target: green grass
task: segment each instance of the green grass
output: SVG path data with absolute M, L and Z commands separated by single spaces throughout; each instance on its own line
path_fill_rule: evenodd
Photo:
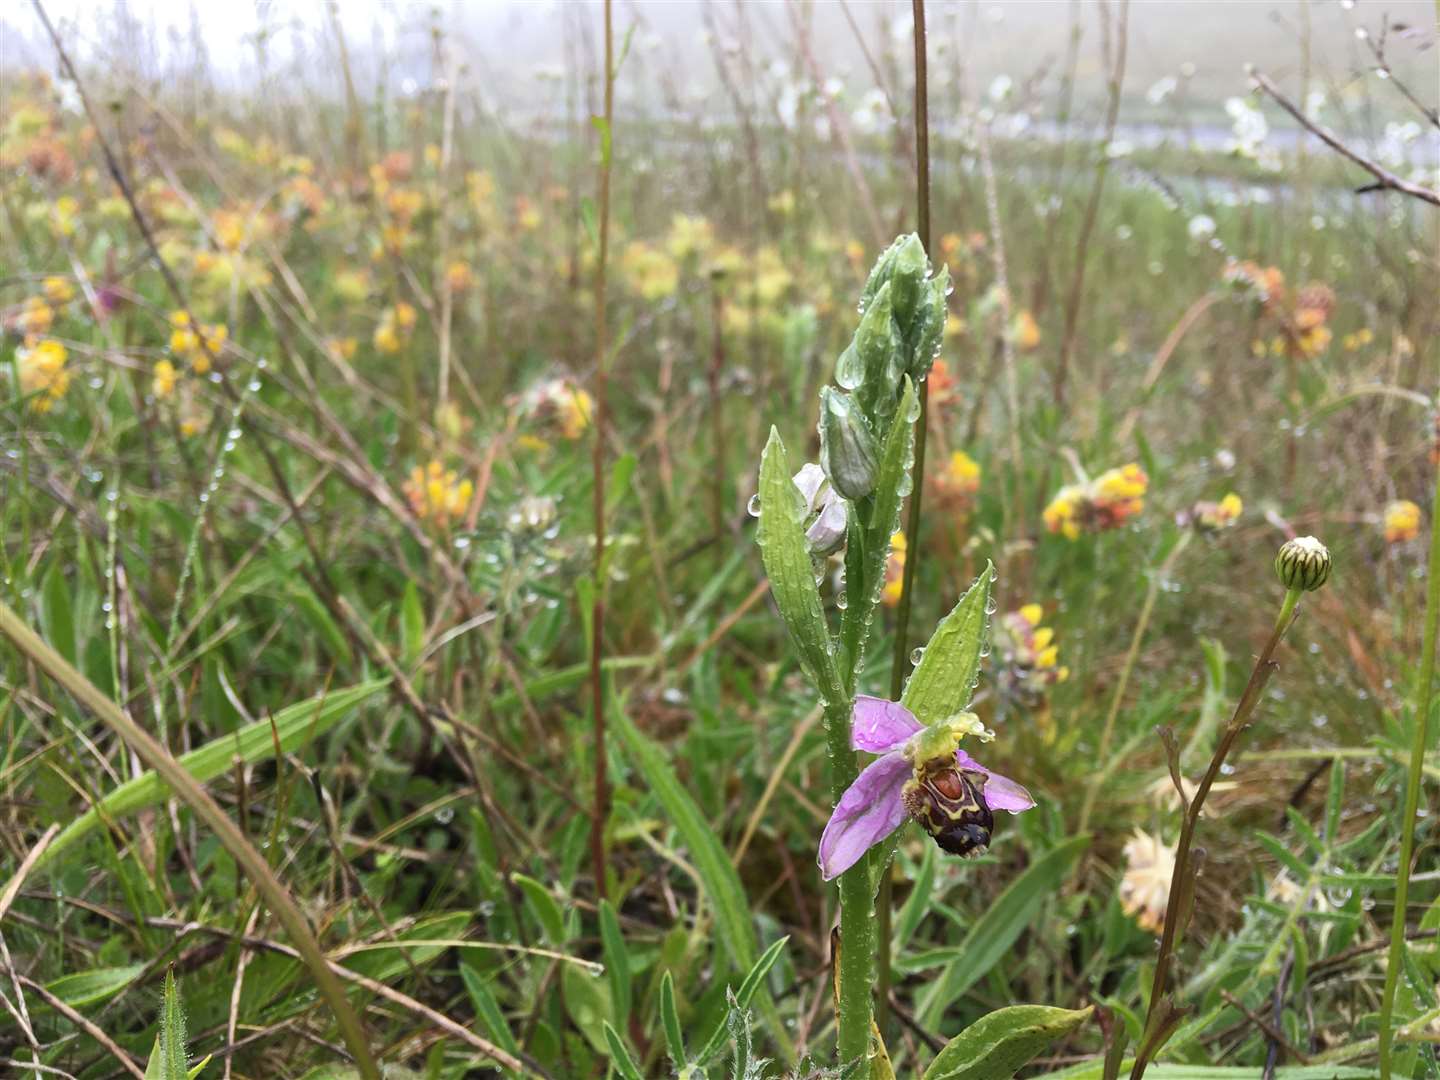
M 863 174 L 887 236 L 876 236 L 843 155 L 808 126 L 783 133 L 760 100 L 752 154 L 741 117 L 646 127 L 620 113 L 615 124 L 605 653 L 612 706 L 607 900 L 598 901 L 588 850 L 593 758 L 585 663 L 591 577 L 590 431 L 564 412 L 592 376 L 593 146 L 584 128 L 543 138 L 460 107 L 444 172 L 425 150 L 445 143 L 444 93 L 361 99 L 353 163 L 342 138 L 344 99 L 320 106 L 331 140 L 308 139 L 303 101 L 213 97 L 201 111 L 162 94 L 160 114 L 116 73 L 93 70 L 86 84 L 192 310 L 229 331 L 218 366 L 238 395 L 172 352 L 169 293 L 78 118 L 32 77 L 7 70 L 0 309 L 9 327 L 54 274 L 74 287 L 46 334 L 66 345 L 68 384 L 45 412 L 18 326 L 0 350 L 0 597 L 199 780 L 286 886 L 347 983 L 375 1055 L 400 1076 L 498 1076 L 490 1047 L 548 1077 L 677 1076 L 679 1058 L 726 1076 L 735 1042 L 787 1069 L 835 1069 L 830 932 L 837 902 L 814 863 L 829 804 L 823 734 L 795 649 L 770 606 L 748 503 L 772 424 L 797 465 L 816 456 L 816 398 L 855 327 L 855 300 L 881 245 L 912 226 L 909 166 L 888 136 L 861 141 Z M 965 512 L 929 493 L 912 627 L 934 627 L 992 559 L 998 615 L 1039 602 L 1070 676 L 1033 701 L 1003 695 L 999 650 L 982 659 L 977 712 L 999 734 L 983 760 L 1031 789 L 1038 810 L 999 822 L 988 854 L 961 863 L 909 828 L 895 852 L 896 1006 L 884 1036 L 898 1076 L 921 1076 L 947 1040 L 1004 1006 L 1101 1007 L 1135 1046 L 1147 1004 L 1156 938 L 1121 908 L 1126 845 L 1137 829 L 1173 843 L 1179 820 L 1156 724 L 1175 729 L 1187 778 L 1198 778 L 1279 599 L 1269 562 L 1288 530 L 1322 536 L 1336 557 L 1331 585 L 1304 601 L 1268 692 L 1198 830 L 1207 854 L 1174 985 L 1189 1014 L 1149 1076 L 1255 1076 L 1281 1033 L 1281 1077 L 1372 1075 L 1420 651 L 1437 364 L 1433 219 L 1387 195 L 1348 196 L 1349 168 L 1313 157 L 1254 200 L 1250 165 L 1191 152 L 1139 153 L 1114 168 L 1096 221 L 1067 399 L 1051 394 L 1094 156 L 1021 138 L 996 138 L 999 222 L 1014 307 L 1033 313 L 1041 339 L 1014 355 L 1019 414 L 1007 402 L 993 241 L 975 145 L 936 139 L 933 219 L 956 283 L 943 355 L 958 393 L 931 407 L 931 477 L 961 448 L 983 469 Z M 185 1052 L 211 1076 L 349 1076 L 336 1025 L 285 933 L 226 847 L 89 711 L 8 643 L 0 652 L 0 935 L 0 1059 L 86 1078 L 146 1070 L 171 970 L 183 1001 Z M 1436 899 L 1433 813 L 1418 820 L 1409 966 L 1398 982 L 1396 1075 L 1433 1076 Z M 1278 324 L 1221 282 L 1230 255 L 1334 289 L 1333 341 L 1311 361 L 1252 354 Z M 1045 531 L 1040 513 L 1060 486 L 1133 460 L 1149 474 L 1145 510 L 1125 528 L 1070 541 Z M 1146 591 L 1182 533 L 1175 514 L 1233 490 L 1246 502 L 1238 524 L 1188 544 L 1159 583 L 1143 634 L 1135 633 Z M 1019 1075 L 1099 1075 L 1103 1029 L 1087 1017 L 1043 1045 Z M 887 688 L 891 609 L 880 608 L 859 689 Z M 1379 520 L 1392 499 L 1421 504 L 1421 537 L 1387 544 Z M 456 474 L 442 513 L 404 485 L 432 459 Z M 695 253 L 669 253 L 675 214 L 703 215 L 712 232 Z M 377 348 L 373 331 L 403 301 L 417 314 L 395 353 Z M 1100 737 L 1133 638 L 1139 643 L 1102 763 Z M 1162 364 L 1151 364 L 1185 312 L 1214 292 Z M 109 285 L 123 302 L 97 320 L 85 295 Z M 559 405 L 535 406 L 533 388 L 564 376 Z M 446 299 L 445 268 L 459 260 L 474 278 Z M 1217 246 L 1189 234 L 1200 213 L 1215 219 Z M 161 359 L 179 369 L 173 393 L 156 393 Z M 438 401 L 441 347 L 451 356 L 447 403 Z M 327 355 L 326 341 L 354 337 L 351 358 Z M 1079 836 L 1088 789 L 1109 768 Z M 649 77 L 630 56 L 620 81 Z

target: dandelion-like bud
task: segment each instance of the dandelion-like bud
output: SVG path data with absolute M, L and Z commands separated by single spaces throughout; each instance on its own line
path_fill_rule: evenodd
M 1313 536 L 1305 536 L 1289 540 L 1279 550 L 1274 564 L 1277 577 L 1288 590 L 1318 591 L 1328 580 L 1332 566 L 1331 556 L 1326 546 Z
M 875 487 L 877 468 L 877 453 L 874 435 L 849 396 L 827 387 L 821 391 L 820 446 L 820 462 L 832 486 L 843 498 L 855 500 L 868 496 Z

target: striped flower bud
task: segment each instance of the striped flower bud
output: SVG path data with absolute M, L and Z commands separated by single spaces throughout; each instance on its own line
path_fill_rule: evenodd
M 1289 540 L 1279 550 L 1274 565 L 1278 579 L 1289 590 L 1315 591 L 1322 587 L 1330 576 L 1332 565 L 1331 555 L 1325 545 L 1313 536 L 1305 536 Z

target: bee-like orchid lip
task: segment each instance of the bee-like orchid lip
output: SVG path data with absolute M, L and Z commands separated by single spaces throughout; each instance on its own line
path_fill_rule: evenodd
M 865 768 L 841 797 L 820 839 L 819 862 L 824 878 L 829 881 L 859 861 L 866 851 L 889 835 L 913 813 L 906 800 L 907 787 L 915 786 L 922 775 L 938 773 L 963 779 L 980 796 L 973 800 L 982 813 L 957 823 L 982 826 L 988 840 L 990 810 L 1020 813 L 1036 805 L 1026 788 L 1007 777 L 988 769 L 964 752 L 955 749 L 953 766 L 947 753 L 942 757 L 916 760 L 922 747 L 931 745 L 924 736 L 933 734 L 903 704 L 863 695 L 856 700 L 852 720 L 852 741 L 855 748 L 882 755 Z M 979 833 L 946 835 L 969 855 L 979 850 Z M 954 830 L 957 818 L 936 825 Z

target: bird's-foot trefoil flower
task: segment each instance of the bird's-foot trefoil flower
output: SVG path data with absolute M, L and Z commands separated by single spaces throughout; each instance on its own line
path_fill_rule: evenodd
M 851 739 L 854 748 L 881 755 L 861 772 L 838 802 L 821 838 L 818 861 L 826 881 L 834 878 L 858 862 L 869 848 L 887 838 L 909 817 L 915 819 L 944 851 L 963 856 L 978 854 L 989 845 L 996 809 L 1018 814 L 1035 806 L 1034 800 L 1022 785 L 983 766 L 957 746 L 967 733 L 984 738 L 989 733 L 972 713 L 962 713 L 927 727 L 900 703 L 862 695 L 855 700 Z

